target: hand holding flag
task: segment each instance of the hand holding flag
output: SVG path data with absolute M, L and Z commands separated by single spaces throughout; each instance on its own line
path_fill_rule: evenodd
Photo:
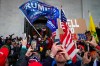
M 67 23 L 67 20 L 62 9 L 61 10 L 61 27 L 64 32 L 64 34 L 60 34 L 60 40 L 63 46 L 64 48 L 65 46 L 66 51 L 71 58 L 72 58 L 73 62 L 76 62 L 76 54 L 78 51 L 78 49 L 76 49 L 75 43 L 72 39 L 72 37 L 71 32 Z

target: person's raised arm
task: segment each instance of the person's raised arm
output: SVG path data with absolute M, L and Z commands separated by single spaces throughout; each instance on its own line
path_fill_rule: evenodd
M 93 36 L 91 41 L 85 41 L 88 43 L 93 46 L 97 49 L 100 50 L 100 47 L 95 40 L 95 38 Z

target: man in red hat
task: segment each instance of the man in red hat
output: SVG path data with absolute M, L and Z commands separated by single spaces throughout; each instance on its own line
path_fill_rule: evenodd
M 9 53 L 9 49 L 5 44 L 4 46 L 0 48 L 0 66 L 5 66 L 6 61 Z

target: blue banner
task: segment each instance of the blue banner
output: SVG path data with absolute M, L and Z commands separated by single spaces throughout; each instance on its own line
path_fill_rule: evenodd
M 51 20 L 48 20 L 46 25 L 52 32 L 56 31 L 56 27 L 55 26 L 52 22 Z
M 56 8 L 52 6 L 39 1 L 34 0 L 36 1 L 31 0 L 25 3 L 19 7 L 20 9 L 24 14 L 28 20 L 32 23 L 41 16 L 46 16 L 48 19 L 51 18 L 49 19 L 53 18 L 57 18 L 59 16 L 58 12 L 59 14 L 59 10 Z
M 53 7 L 51 8 L 51 12 L 46 15 L 45 17 L 49 19 L 54 19 L 59 18 L 59 10 L 57 8 Z
M 52 13 L 50 13 L 44 17 L 48 18 L 48 21 L 49 19 L 52 23 L 53 24 L 55 25 L 56 29 L 58 29 L 57 20 L 58 17 L 59 19 L 59 10 L 58 9 L 53 7 L 52 9 Z
M 85 34 L 77 34 L 78 36 L 78 40 L 86 40 L 86 38 Z

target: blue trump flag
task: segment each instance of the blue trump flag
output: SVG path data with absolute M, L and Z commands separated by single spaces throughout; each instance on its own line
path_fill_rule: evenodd
M 38 18 L 39 18 L 39 17 L 44 15 L 44 16 L 51 12 L 51 11 L 53 7 L 53 6 L 48 5 L 39 1 L 35 1 L 31 0 L 32 1 L 29 1 L 20 6 L 19 8 L 24 14 L 28 20 L 32 23 Z
M 47 19 L 53 23 L 51 24 L 54 24 L 56 28 L 57 29 L 58 29 L 57 20 L 58 17 L 59 19 L 59 10 L 57 8 L 53 7 L 52 10 L 53 11 L 44 17 L 49 18 Z
M 52 32 L 56 31 L 56 27 L 52 22 L 51 20 L 48 20 L 46 25 Z
M 27 19 L 28 19 L 30 23 L 32 23 L 41 16 L 45 16 L 47 19 L 51 20 L 55 27 L 58 28 L 57 25 L 57 19 L 59 16 L 59 10 L 55 7 L 42 2 L 35 0 L 34 1 L 32 0 L 29 1 L 20 6 L 19 8 L 23 13 Z

